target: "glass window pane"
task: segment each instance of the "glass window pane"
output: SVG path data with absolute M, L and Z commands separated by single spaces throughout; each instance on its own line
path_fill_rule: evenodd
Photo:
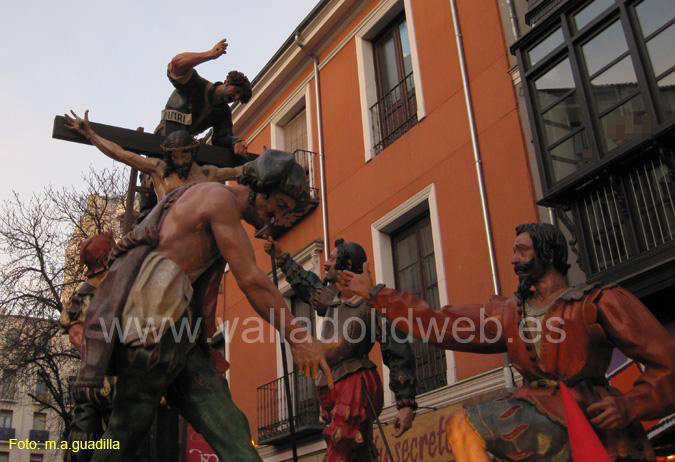
M 671 117 L 675 112 L 675 72 L 673 72 L 668 75 L 657 82 L 657 84 L 660 90 L 660 101 L 664 108 L 665 113 Z
M 433 238 L 431 228 L 430 220 L 427 221 L 429 222 L 420 229 L 420 251 L 422 257 L 426 257 L 434 253 L 433 242 Z
M 591 87 L 598 112 L 603 112 L 636 91 L 638 87 L 637 80 L 631 57 L 628 56 L 623 59 L 591 81 Z
M 675 23 L 647 42 L 647 46 L 654 73 L 657 77 L 675 65 Z
M 550 145 L 568 135 L 582 125 L 582 113 L 575 94 L 573 94 L 546 112 L 541 117 L 547 143 L 545 144 Z
M 396 242 L 395 253 L 396 251 L 396 265 L 400 268 L 405 268 L 416 262 L 417 256 L 416 240 L 414 234 L 412 234 Z
M 620 22 L 618 20 L 581 47 L 587 67 L 589 75 L 591 76 L 623 53 L 628 50 L 626 39 Z
M 393 35 L 388 35 L 385 39 L 378 43 L 376 47 L 376 51 L 378 56 L 379 72 L 380 81 L 382 86 L 381 91 L 385 94 L 395 87 L 399 81 L 398 71 L 394 39 Z
M 592 21 L 596 17 L 601 13 L 614 4 L 614 0 L 595 0 L 591 3 L 574 15 L 574 19 L 577 29 L 579 30 Z
M 559 181 L 573 173 L 584 165 L 592 161 L 592 152 L 584 130 L 583 130 L 549 151 L 549 157 L 551 161 L 552 172 L 552 178 L 554 182 Z
M 4 410 L 0 411 L 0 428 L 11 428 L 12 426 L 12 418 L 13 412 L 10 410 Z
M 400 38 L 403 61 L 404 72 L 406 76 L 412 72 L 412 66 L 410 48 L 408 36 L 407 25 L 405 20 L 399 25 L 399 34 Z
M 556 101 L 575 87 L 570 64 L 569 59 L 565 59 L 546 73 L 535 80 L 535 90 L 541 109 Z
M 562 30 L 559 28 L 531 49 L 528 53 L 531 65 L 534 66 L 537 62 L 563 43 L 564 40 Z
M 645 0 L 636 6 L 636 11 L 639 22 L 643 32 L 643 36 L 646 37 L 664 25 L 669 21 L 675 17 L 675 2 L 672 0 Z
M 638 139 L 650 132 L 651 124 L 651 119 L 648 112 L 645 109 L 642 95 L 637 96 L 600 119 L 604 138 L 608 152 L 625 143 Z

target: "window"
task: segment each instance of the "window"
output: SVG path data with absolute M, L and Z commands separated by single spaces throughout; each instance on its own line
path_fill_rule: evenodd
M 16 385 L 14 381 L 10 378 L 0 377 L 0 401 L 5 400 L 11 401 L 15 400 L 16 394 Z
M 46 413 L 36 412 L 33 416 L 33 430 L 38 430 L 42 431 L 46 430 Z
M 37 399 L 44 400 L 48 400 L 49 398 L 49 392 L 47 384 L 42 378 L 38 377 L 35 388 L 35 395 Z
M 304 106 L 300 111 L 287 122 L 283 128 L 284 150 L 289 152 L 293 152 L 297 150 L 307 150 L 308 146 L 307 139 L 307 131 L 306 112 Z
M 9 462 L 9 453 L 7 452 L 0 452 L 0 462 Z
M 13 412 L 10 410 L 0 410 L 0 428 L 11 428 L 12 426 L 12 420 Z
M 309 154 L 305 151 L 308 151 L 307 124 L 305 107 L 303 107 L 300 111 L 287 122 L 282 128 L 283 132 L 283 150 L 288 152 L 295 153 L 296 160 L 305 168 L 305 171 L 309 172 Z
M 655 78 L 659 93 L 658 97 L 661 103 L 661 109 L 665 117 L 671 117 L 675 110 L 675 54 L 671 45 L 675 42 L 675 6 L 671 0 L 644 0 L 636 5 L 635 11 L 649 58 L 651 73 Z
M 395 279 L 397 290 L 413 293 L 417 296 L 424 299 L 435 309 L 440 309 L 438 283 L 430 219 L 429 215 L 425 214 L 406 227 L 394 233 L 391 238 L 393 251 Z M 421 394 L 443 386 L 447 384 L 447 367 L 445 351 L 441 349 L 424 343 L 420 341 L 413 341 L 413 348 L 416 356 L 417 376 L 417 393 Z
M 316 199 L 317 191 L 315 184 L 313 142 L 310 122 L 312 118 L 310 103 L 313 86 L 309 84 L 304 87 L 298 89 L 281 107 L 273 118 L 270 125 L 271 133 L 271 148 L 293 153 L 298 163 L 303 166 L 308 175 L 311 196 Z
M 671 0 L 593 0 L 584 2 L 570 2 L 547 32 L 534 28 L 516 51 L 524 78 L 529 108 L 534 122 L 538 154 L 549 191 L 563 180 L 569 183 L 585 178 L 606 159 L 627 153 L 637 143 L 662 129 L 675 110 L 675 55 L 670 44 L 675 43 L 675 3 Z
M 377 88 L 378 101 L 370 108 L 375 137 L 375 153 L 379 152 L 397 139 L 417 122 L 417 106 L 412 66 L 412 59 L 407 24 L 405 16 L 400 16 L 387 26 L 373 42 L 373 48 Z
M 44 458 L 43 454 L 31 454 L 30 457 L 30 462 L 43 462 Z

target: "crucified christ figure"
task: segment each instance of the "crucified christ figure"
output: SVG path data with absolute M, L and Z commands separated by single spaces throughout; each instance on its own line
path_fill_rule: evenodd
M 170 192 L 181 187 L 208 181 L 223 183 L 227 180 L 234 179 L 242 173 L 242 167 L 222 168 L 210 165 L 198 165 L 195 161 L 195 156 L 200 144 L 185 130 L 174 131 L 167 136 L 161 146 L 164 153 L 163 159 L 146 157 L 127 150 L 115 143 L 97 134 L 90 126 L 87 109 L 83 119 L 71 110 L 72 117 L 65 113 L 67 127 L 78 132 L 107 156 L 151 176 L 153 187 L 160 201 Z

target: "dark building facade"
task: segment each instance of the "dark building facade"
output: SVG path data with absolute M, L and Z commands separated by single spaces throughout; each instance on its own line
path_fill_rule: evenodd
M 620 284 L 637 294 L 659 320 L 675 334 L 675 138 L 675 0 L 502 0 L 500 4 L 506 39 L 514 56 L 512 75 L 520 103 L 525 135 L 530 137 L 531 165 L 542 215 L 555 223 L 567 234 L 577 264 L 576 279 Z M 663 455 L 675 453 L 672 417 L 651 425 L 650 436 Z

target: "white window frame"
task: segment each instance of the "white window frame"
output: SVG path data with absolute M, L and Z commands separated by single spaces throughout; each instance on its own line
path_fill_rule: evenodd
M 355 36 L 358 78 L 359 82 L 365 163 L 375 157 L 373 146 L 374 135 L 373 130 L 373 125 L 370 115 L 370 107 L 376 103 L 378 99 L 374 55 L 372 40 L 399 14 L 403 11 L 405 12 L 406 22 L 410 47 L 417 106 L 417 118 L 419 123 L 426 115 L 419 59 L 411 0 L 385 0 L 378 6 L 368 20 L 360 27 Z
M 270 148 L 275 149 L 284 150 L 284 132 L 283 127 L 304 108 L 305 112 L 307 139 L 307 150 L 314 153 L 314 140 L 312 126 L 312 117 L 313 117 L 311 100 L 312 94 L 312 87 L 308 82 L 304 88 L 290 96 L 287 101 L 283 104 L 270 121 Z M 309 184 L 310 188 L 316 188 L 315 182 L 314 165 L 314 156 L 310 156 L 309 163 Z
M 395 287 L 394 263 L 391 234 L 417 216 L 428 210 L 430 218 L 436 270 L 437 274 L 439 299 L 441 306 L 448 305 L 448 297 L 439 217 L 435 184 L 432 183 L 371 224 L 374 258 L 374 266 L 376 281 L 385 284 L 389 287 Z M 445 350 L 447 369 L 447 385 L 456 384 L 456 377 L 455 356 L 453 351 Z M 383 365 L 383 379 L 385 406 L 393 405 L 395 401 L 394 396 L 389 387 L 389 368 Z

